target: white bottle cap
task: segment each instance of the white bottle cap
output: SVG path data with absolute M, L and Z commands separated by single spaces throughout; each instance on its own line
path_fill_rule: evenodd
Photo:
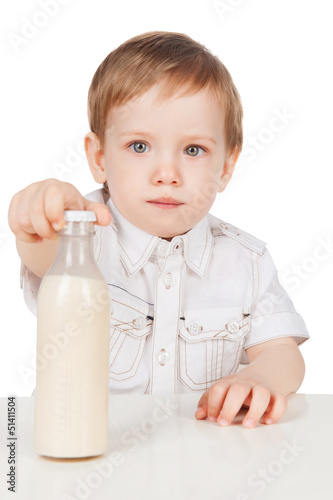
M 64 218 L 66 222 L 79 222 L 83 221 L 92 222 L 97 221 L 95 213 L 93 211 L 77 210 L 65 210 L 64 213 Z

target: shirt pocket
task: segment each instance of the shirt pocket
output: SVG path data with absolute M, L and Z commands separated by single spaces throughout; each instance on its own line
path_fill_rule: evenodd
M 153 318 L 149 314 L 149 306 L 143 303 L 138 304 L 131 301 L 116 298 L 112 298 L 111 305 L 110 330 L 110 343 L 109 378 L 118 381 L 124 381 L 130 379 L 135 376 L 143 359 L 148 338 L 152 331 L 152 322 Z
M 186 311 L 180 321 L 178 350 L 179 360 L 179 379 L 193 391 L 200 391 L 205 390 L 218 380 L 233 373 L 237 370 L 245 341 L 245 336 L 250 327 L 249 314 L 243 313 L 245 309 L 238 307 L 230 308 L 216 308 L 200 310 Z

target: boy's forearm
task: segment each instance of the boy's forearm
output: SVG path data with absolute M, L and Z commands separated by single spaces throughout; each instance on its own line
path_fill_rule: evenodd
M 271 388 L 276 392 L 287 396 L 297 391 L 303 381 L 305 372 L 305 366 L 303 358 L 295 342 L 295 346 L 284 344 L 270 346 L 260 352 L 251 363 L 238 372 L 249 378 L 253 377 L 260 378 Z
M 56 240 L 53 241 L 46 239 L 39 243 L 27 243 L 16 238 L 16 245 L 18 253 L 22 261 L 32 272 L 41 277 L 43 277 L 52 264 L 55 258 L 57 250 L 58 245 L 58 241 Z

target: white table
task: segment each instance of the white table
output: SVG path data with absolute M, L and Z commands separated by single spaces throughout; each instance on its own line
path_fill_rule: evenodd
M 7 398 L 0 398 L 0 426 L 1 430 L 0 467 L 0 498 L 20 500 L 71 500 L 76 499 L 123 500 L 216 500 L 319 500 L 332 498 L 333 480 L 332 462 L 333 439 L 332 425 L 333 417 L 333 395 L 308 395 L 298 394 L 289 397 L 288 410 L 279 423 L 269 426 L 260 424 L 254 429 L 245 429 L 241 424 L 242 414 L 237 417 L 237 422 L 227 428 L 221 428 L 215 423 L 195 420 L 194 415 L 199 397 L 193 394 L 169 396 L 129 395 L 109 396 L 110 419 L 108 452 L 104 455 L 93 459 L 68 460 L 48 459 L 37 456 L 33 449 L 33 424 L 34 398 L 16 398 L 16 494 L 7 490 L 6 475 L 9 470 L 7 440 Z

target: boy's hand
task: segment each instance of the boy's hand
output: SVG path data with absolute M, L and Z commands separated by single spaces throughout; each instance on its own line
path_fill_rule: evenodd
M 50 239 L 54 238 L 55 234 L 64 224 L 64 210 L 68 209 L 79 210 L 89 210 L 94 211 L 97 219 L 96 223 L 100 225 L 105 226 L 109 224 L 111 220 L 111 215 L 107 206 L 103 204 L 90 201 L 84 198 L 76 188 L 72 184 L 59 181 L 55 179 L 48 179 L 30 185 L 13 196 L 9 209 L 8 218 L 10 228 L 19 240 L 30 243 L 41 241 L 45 238 Z
M 284 395 L 274 392 L 264 381 L 261 377 L 248 377 L 240 372 L 227 376 L 213 384 L 202 396 L 198 404 L 198 408 L 195 414 L 196 419 L 203 419 L 207 417 L 212 421 L 216 421 L 222 426 L 229 426 L 243 405 L 249 407 L 242 424 L 247 428 L 254 428 L 264 414 L 264 424 L 270 424 L 276 422 L 285 413 L 287 406 L 287 399 Z

